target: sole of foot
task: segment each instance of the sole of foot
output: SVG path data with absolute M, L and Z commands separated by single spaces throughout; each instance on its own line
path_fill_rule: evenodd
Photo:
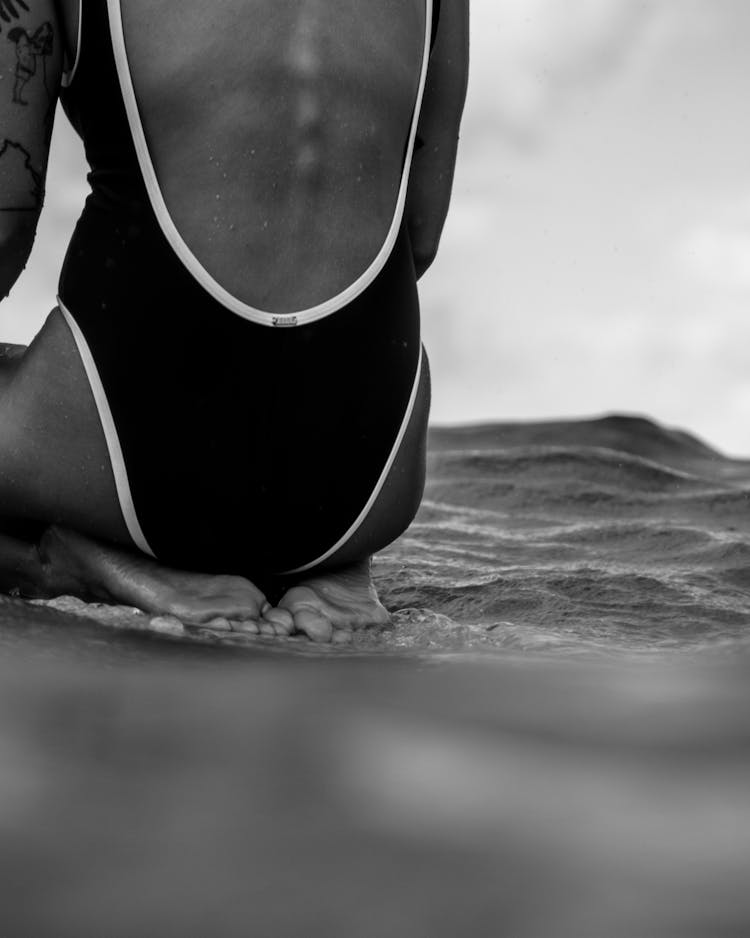
M 39 545 L 39 553 L 45 571 L 48 595 L 55 595 L 56 584 L 65 585 L 65 591 L 70 591 L 72 583 L 76 586 L 75 592 L 82 597 L 130 605 L 152 614 L 177 617 L 184 624 L 207 626 L 213 621 L 224 630 L 227 622 L 234 629 L 258 634 L 262 629 L 261 614 L 271 608 L 262 592 L 250 581 L 241 577 L 204 574 L 182 571 L 167 567 L 143 555 L 96 541 L 69 529 L 53 526 L 45 531 Z M 289 632 L 274 630 L 273 635 Z
M 379 600 L 370 575 L 370 560 L 329 573 L 324 573 L 301 580 L 287 590 L 274 608 L 263 613 L 263 622 L 284 624 L 288 631 L 307 635 L 314 642 L 343 643 L 351 641 L 353 631 L 369 627 L 382 627 L 389 624 L 390 616 Z

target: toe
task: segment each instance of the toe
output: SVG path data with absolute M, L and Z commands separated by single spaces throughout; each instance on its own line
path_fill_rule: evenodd
M 176 636 L 181 636 L 185 635 L 185 628 L 183 623 L 177 618 L 173 616 L 168 615 L 164 616 L 158 616 L 150 619 L 149 624 L 149 629 L 154 632 L 160 634 Z
M 215 631 L 230 631 L 232 627 L 228 619 L 224 617 L 217 617 L 207 621 L 203 627 Z
M 294 619 L 292 615 L 288 610 L 268 607 L 262 618 L 274 627 L 276 636 L 287 636 L 291 634 L 294 629 Z
M 255 635 L 259 634 L 259 624 L 251 620 L 232 620 L 230 624 L 233 631 L 240 633 Z
M 294 614 L 294 624 L 297 631 L 306 634 L 313 642 L 331 642 L 333 635 L 333 627 L 329 619 L 316 609 L 308 607 L 298 609 Z
M 267 600 L 260 590 L 249 581 L 239 577 L 209 576 L 194 574 L 180 574 L 178 579 L 172 584 L 169 605 L 169 612 L 195 624 L 206 625 L 211 619 L 222 618 L 233 620 L 258 619 Z

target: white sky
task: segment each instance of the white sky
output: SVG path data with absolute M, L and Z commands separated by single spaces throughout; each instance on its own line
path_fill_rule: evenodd
M 473 0 L 473 71 L 453 212 L 435 269 L 428 274 L 423 291 L 425 334 L 436 374 L 433 419 L 439 421 L 581 415 L 610 411 L 640 412 L 694 431 L 732 453 L 750 453 L 750 123 L 746 118 L 750 89 L 750 2 L 736 0 Z
M 472 74 L 452 209 L 438 259 L 422 283 L 424 335 L 433 366 L 434 422 L 581 416 L 613 411 L 638 412 L 692 431 L 733 454 L 750 454 L 750 120 L 750 3 L 746 0 L 472 0 Z M 4 340 L 28 341 L 52 304 L 60 261 L 82 199 L 80 156 L 59 118 L 48 188 L 48 201 L 31 265 L 9 300 L 0 306 L 0 334 Z

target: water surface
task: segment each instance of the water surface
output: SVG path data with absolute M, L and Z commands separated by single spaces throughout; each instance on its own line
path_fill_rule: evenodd
M 39 607 L 8 598 L 0 607 L 0 819 L 4 934 L 50 936 L 170 934 L 214 935 L 595 936 L 744 936 L 750 929 L 747 871 L 750 867 L 749 462 L 727 459 L 690 436 L 635 418 L 612 417 L 599 420 L 432 430 L 425 503 L 410 530 L 374 563 L 378 588 L 394 619 L 391 628 L 362 634 L 346 649 L 241 637 L 218 641 L 202 631 L 155 635 L 146 616 L 64 600 Z

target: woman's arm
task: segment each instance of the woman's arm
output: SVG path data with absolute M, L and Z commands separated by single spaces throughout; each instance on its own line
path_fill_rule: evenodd
M 418 278 L 422 275 L 434 260 L 449 206 L 458 144 L 459 127 L 467 90 L 469 53 L 469 0 L 442 0 L 435 43 L 430 60 L 417 134 L 424 145 L 414 153 L 407 198 L 406 215 Z
M 0 0 L 0 300 L 6 296 L 24 268 L 31 250 L 43 201 L 49 146 L 62 71 L 63 41 L 55 0 Z

